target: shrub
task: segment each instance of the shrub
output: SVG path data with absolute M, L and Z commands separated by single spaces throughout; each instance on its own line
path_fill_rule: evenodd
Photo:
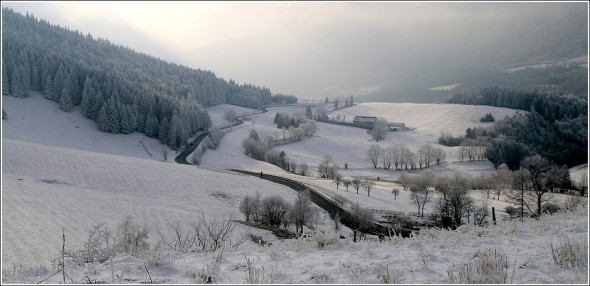
M 510 279 L 508 279 L 508 266 L 507 257 L 494 251 L 489 250 L 485 251 L 479 251 L 471 258 L 469 262 L 460 266 L 456 273 L 450 269 L 448 271 L 448 281 L 452 284 L 511 284 L 514 273 L 514 269 Z
M 565 201 L 565 209 L 571 211 L 575 210 L 576 209 L 580 206 L 586 207 L 587 205 L 587 200 L 580 196 L 569 196 Z
M 196 239 L 196 244 L 202 251 L 209 252 L 213 252 L 223 247 L 229 242 L 231 247 L 236 247 L 238 244 L 231 245 L 230 237 L 236 225 L 235 226 L 233 215 L 231 215 L 227 218 L 223 217 L 219 219 L 214 218 L 212 219 L 207 219 L 202 213 L 200 218 L 192 224 Z
M 391 269 L 387 264 L 385 271 L 378 276 L 384 284 L 399 284 L 404 281 L 401 280 L 401 275 L 400 271 L 393 267 Z
M 445 146 L 452 147 L 458 146 L 463 142 L 464 138 L 462 135 L 455 137 L 449 134 L 447 134 L 443 132 L 438 139 L 438 143 Z
M 261 213 L 261 219 L 263 223 L 273 226 L 279 227 L 284 219 L 286 219 L 287 214 L 290 208 L 289 204 L 281 197 L 276 195 L 272 195 L 262 200 L 260 211 Z
M 145 225 L 140 229 L 139 225 L 136 224 L 131 216 L 127 216 L 124 221 L 119 224 L 117 228 L 117 238 L 118 236 L 116 247 L 119 252 L 127 253 L 133 255 L 137 254 L 143 251 L 149 250 L 148 235 L 148 231 Z
M 549 214 L 553 214 L 558 212 L 562 209 L 561 208 L 558 204 L 554 203 L 545 203 L 547 204 L 543 205 L 543 212 Z
M 114 241 L 114 237 L 112 237 L 111 232 L 108 228 L 104 227 L 104 224 L 99 224 L 93 226 L 88 232 L 88 238 L 84 241 L 82 249 L 72 252 L 66 252 L 66 255 L 72 258 L 74 263 L 81 266 L 86 264 L 103 263 L 107 261 L 110 256 L 115 254 L 115 252 L 112 248 Z
M 480 119 L 480 122 L 494 122 L 495 120 L 495 119 L 492 115 L 491 113 L 486 113 L 485 116 Z
M 572 268 L 577 267 L 588 267 L 588 246 L 586 241 L 582 242 L 572 241 L 567 236 L 563 238 L 555 245 L 551 242 L 551 252 L 555 265 L 561 267 L 568 267 Z

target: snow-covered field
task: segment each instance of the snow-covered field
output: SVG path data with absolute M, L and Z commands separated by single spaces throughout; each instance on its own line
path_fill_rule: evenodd
M 450 85 L 440 86 L 430 88 L 427 90 L 436 91 L 449 91 L 455 89 L 456 87 L 461 85 L 463 83 L 457 83 L 459 84 L 454 84 Z
M 29 92 L 29 98 L 18 98 L 10 96 L 2 96 L 2 108 L 6 111 L 8 119 L 2 121 L 2 138 L 8 138 L 48 145 L 81 150 L 163 161 L 164 157 L 163 152 L 168 152 L 167 161 L 174 161 L 175 151 L 160 144 L 157 140 L 136 132 L 126 135 L 105 133 L 98 131 L 94 122 L 82 116 L 77 105 L 72 112 L 67 113 L 60 110 L 56 102 L 46 99 L 38 92 Z
M 403 143 L 415 152 L 422 146 L 429 143 L 441 148 L 447 153 L 447 162 L 431 169 L 440 174 L 451 174 L 457 171 L 474 175 L 489 174 L 495 171 L 492 162 L 458 162 L 456 154 L 458 149 L 437 145 L 437 139 L 442 131 L 455 135 L 464 134 L 467 128 L 477 126 L 487 126 L 492 123 L 483 123 L 478 120 L 488 112 L 498 119 L 515 114 L 517 110 L 495 107 L 440 104 L 380 103 L 363 103 L 352 107 L 332 112 L 328 115 L 333 118 L 339 114 L 346 117 L 346 121 L 352 121 L 355 115 L 382 116 L 392 122 L 404 122 L 412 131 L 389 132 L 386 139 L 377 143 L 385 147 L 394 143 Z M 341 173 L 345 176 L 367 176 L 395 180 L 399 177 L 399 172 L 371 168 L 371 164 L 366 158 L 366 153 L 371 144 L 375 144 L 364 129 L 317 122 L 318 132 L 312 137 L 299 142 L 275 147 L 285 151 L 290 158 L 298 163 L 307 163 L 312 171 L 318 165 L 324 155 L 330 155 L 341 168 Z M 275 167 L 249 158 L 242 154 L 241 143 L 252 129 L 282 140 L 282 132 L 272 123 L 276 113 L 304 113 L 305 106 L 289 106 L 287 107 L 271 107 L 267 113 L 254 116 L 254 122 L 238 127 L 236 131 L 226 134 L 220 146 L 215 150 L 209 150 L 202 159 L 201 165 L 218 168 L 237 168 L 257 171 L 268 170 L 282 171 Z M 345 163 L 350 167 L 346 171 L 343 167 Z
M 51 276 L 56 270 L 51 261 L 60 255 L 64 227 L 67 250 L 79 249 L 93 224 L 104 223 L 112 229 L 128 215 L 148 227 L 152 248 L 159 241 L 155 229 L 175 221 L 192 222 L 201 214 L 209 218 L 220 217 L 235 213 L 241 220 L 237 207 L 243 197 L 259 191 L 263 198 L 274 193 L 292 202 L 296 195 L 293 190 L 258 178 L 230 173 L 220 169 L 235 168 L 293 176 L 270 164 L 253 160 L 242 154 L 241 143 L 252 128 L 270 135 L 283 136 L 271 123 L 276 111 L 303 112 L 304 107 L 275 107 L 230 131 L 216 150 L 208 150 L 203 158 L 201 167 L 162 162 L 161 144 L 140 134 L 116 135 L 97 132 L 93 123 L 81 116 L 77 110 L 67 114 L 59 111 L 56 104 L 34 93 L 30 99 L 3 97 L 3 107 L 9 116 L 2 124 L 2 283 L 36 283 L 50 277 L 43 283 L 61 283 L 61 274 Z M 449 284 L 448 271 L 456 271 L 480 252 L 488 249 L 508 257 L 507 283 L 535 284 L 588 283 L 587 251 L 584 268 L 558 267 L 553 263 L 550 247 L 566 238 L 587 246 L 588 239 L 588 207 L 572 213 L 564 213 L 523 222 L 499 220 L 498 225 L 484 227 L 464 226 L 455 231 L 428 230 L 410 239 L 396 238 L 381 242 L 375 239 L 353 244 L 350 230 L 344 227 L 335 232 L 331 221 L 323 211 L 317 227 L 319 233 L 295 240 L 280 240 L 268 231 L 237 225 L 234 239 L 250 234 L 259 236 L 273 245 L 262 245 L 249 240 L 237 249 L 229 248 L 213 253 L 197 251 L 182 254 L 160 250 L 141 257 L 117 256 L 114 260 L 115 283 L 167 283 L 182 284 L 195 282 L 194 273 L 208 273 L 215 283 L 245 283 L 253 281 L 247 276 L 247 269 L 256 271 L 259 283 L 382 283 L 387 267 L 398 283 Z M 384 144 L 402 142 L 414 149 L 425 143 L 434 143 L 438 134 L 434 129 L 463 133 L 466 127 L 481 126 L 479 118 L 489 111 L 498 119 L 514 111 L 475 107 L 454 112 L 443 105 L 431 105 L 431 112 L 418 116 L 424 107 L 407 105 L 398 110 L 394 105 L 383 107 L 378 104 L 368 103 L 340 111 L 352 119 L 355 113 L 376 114 L 417 129 L 413 131 L 391 132 Z M 365 130 L 319 123 L 319 130 L 315 137 L 296 143 L 280 146 L 292 158 L 307 162 L 311 166 L 326 154 L 332 155 L 340 166 L 347 161 L 351 167 L 344 175 L 386 176 L 395 172 L 371 169 L 363 155 L 371 143 Z M 339 194 L 366 207 L 389 210 L 415 211 L 404 191 L 394 200 L 391 189 L 399 185 L 380 181 L 367 198 L 365 191 L 337 189 L 329 180 L 299 179 L 330 194 Z M 92 281 L 111 283 L 111 265 L 107 263 L 86 268 L 69 266 L 67 282 L 78 283 Z M 478 174 L 494 171 L 489 162 L 469 163 L 455 162 L 454 155 L 448 155 L 451 162 L 432 169 L 437 175 L 457 171 Z M 224 124 L 222 117 L 225 106 L 210 109 L 214 124 Z M 507 203 L 491 199 L 490 205 L 502 210 Z M 412 108 L 405 115 L 406 120 L 397 119 L 396 114 Z M 574 172 L 587 172 L 587 166 L 578 168 Z M 157 267 L 153 262 L 156 256 L 161 260 Z M 140 139 L 153 156 L 140 145 Z M 482 195 L 473 191 L 473 198 Z

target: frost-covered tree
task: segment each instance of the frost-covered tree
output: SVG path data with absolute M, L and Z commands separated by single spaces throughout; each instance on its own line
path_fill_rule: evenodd
M 65 80 L 64 81 L 59 102 L 59 107 L 62 111 L 69 112 L 72 110 L 73 106 L 72 92 L 71 91 L 72 86 L 71 77 L 67 76 Z
M 8 77 L 8 75 L 4 59 L 4 57 L 2 57 L 2 95 L 9 95 L 10 91 L 10 87 Z
M 366 191 L 368 196 L 370 196 L 370 192 L 373 187 L 376 184 L 372 181 L 367 179 L 368 180 L 363 180 L 362 185 L 365 190 Z
M 17 68 L 13 71 L 12 78 L 10 85 L 10 95 L 22 98 L 27 96 L 27 92 L 25 88 L 21 74 L 22 72 L 20 68 Z
M 371 162 L 375 169 L 377 167 L 379 161 L 379 158 L 382 156 L 383 150 L 381 146 L 377 144 L 374 144 L 369 147 L 369 148 L 366 155 L 368 160 Z
M 378 141 L 379 141 L 385 138 L 387 133 L 389 129 L 387 120 L 386 119 L 382 117 L 378 117 L 373 124 L 372 128 L 369 132 L 373 140 Z
M 296 232 L 303 233 L 303 226 L 310 222 L 312 215 L 312 211 L 311 213 L 312 207 L 309 192 L 299 192 L 297 197 L 292 206 L 290 212 L 290 220 L 294 223 L 296 228 Z

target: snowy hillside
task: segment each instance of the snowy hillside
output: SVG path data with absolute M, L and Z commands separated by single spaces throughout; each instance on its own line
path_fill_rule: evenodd
M 447 104 L 425 104 L 403 103 L 363 103 L 350 108 L 344 109 L 330 114 L 330 118 L 338 115 L 345 116 L 347 121 L 352 121 L 355 115 L 376 116 L 381 116 L 392 122 L 398 122 L 405 123 L 406 127 L 415 129 L 416 132 L 427 136 L 438 137 L 442 131 L 446 132 L 455 136 L 460 135 L 464 135 L 467 128 L 472 128 L 475 126 L 489 126 L 494 123 L 483 123 L 479 120 L 487 113 L 491 113 L 497 121 L 515 114 L 517 110 L 512 109 L 488 106 L 478 106 Z
M 176 152 L 161 144 L 157 140 L 136 132 L 127 135 L 104 133 L 97 130 L 95 123 L 81 115 L 79 107 L 75 107 L 71 112 L 64 112 L 58 109 L 58 103 L 47 99 L 37 92 L 29 92 L 29 98 L 18 98 L 10 96 L 2 96 L 2 107 L 7 113 L 8 119 L 2 121 L 2 138 L 14 139 L 48 145 L 81 150 L 163 161 L 164 157 L 164 152 L 168 152 L 167 161 L 173 161 Z
M 57 110 L 57 105 L 34 93 L 30 99 L 3 97 L 3 106 L 9 117 L 2 122 L 2 283 L 61 283 L 62 279 L 51 262 L 60 255 L 64 227 L 67 250 L 80 250 L 92 226 L 101 223 L 112 229 L 128 215 L 149 229 L 150 252 L 137 256 L 120 255 L 115 257 L 112 269 L 110 263 L 68 267 L 68 283 L 100 282 L 105 283 L 202 283 L 199 275 L 205 273 L 216 283 L 377 283 L 427 283 L 446 284 L 450 282 L 449 270 L 457 276 L 463 266 L 490 251 L 506 259 L 507 267 L 495 270 L 506 274 L 504 283 L 587 283 L 587 247 L 578 252 L 584 265 L 559 267 L 553 260 L 550 246 L 570 242 L 580 247 L 588 242 L 588 217 L 587 206 L 572 213 L 564 213 L 523 222 L 503 220 L 501 211 L 508 203 L 490 199 L 490 206 L 497 207 L 498 225 L 484 227 L 464 226 L 455 231 L 428 230 L 407 240 L 396 237 L 380 242 L 374 237 L 358 243 L 352 242 L 352 232 L 346 226 L 334 231 L 334 223 L 322 210 L 316 224 L 317 233 L 306 227 L 309 237 L 281 240 L 269 231 L 237 224 L 231 239 L 249 238 L 240 246 L 210 253 L 197 250 L 183 253 L 163 249 L 156 228 L 164 229 L 174 222 L 191 223 L 201 214 L 208 218 L 228 217 L 232 213 L 238 221 L 244 219 L 237 209 L 243 197 L 260 192 L 262 198 L 275 193 L 291 203 L 297 195 L 294 190 L 258 178 L 230 173 L 221 169 L 234 168 L 293 176 L 275 166 L 249 158 L 242 154 L 241 142 L 252 129 L 279 138 L 283 134 L 271 124 L 276 112 L 304 112 L 304 107 L 271 107 L 267 113 L 253 116 L 252 121 L 233 128 L 225 136 L 217 150 L 207 150 L 200 167 L 161 162 L 160 143 L 137 134 L 115 135 L 97 132 L 92 122 L 80 117 L 79 112 L 65 113 Z M 341 173 L 351 176 L 367 176 L 394 179 L 398 172 L 373 170 L 363 156 L 371 142 L 366 130 L 318 122 L 319 130 L 314 137 L 278 147 L 299 162 L 307 162 L 311 169 L 325 153 L 333 155 L 338 165 L 348 162 L 351 167 Z M 338 189 L 328 180 L 297 178 L 329 196 L 340 195 L 367 208 L 414 212 L 406 191 L 394 199 L 390 190 L 401 186 L 390 182 L 378 182 L 369 198 L 364 191 Z M 415 116 L 408 110 L 404 123 L 416 130 L 390 133 L 382 144 L 397 142 L 404 143 L 414 150 L 424 143 L 435 143 L 438 134 L 428 134 L 434 119 Z M 434 107 L 428 116 L 435 116 L 445 123 L 437 126 L 451 132 L 467 118 L 477 120 L 484 112 L 491 112 L 497 118 L 512 111 L 467 107 L 460 112 Z M 449 174 L 456 171 L 476 175 L 495 172 L 490 162 L 460 163 L 449 153 L 449 162 L 431 169 L 438 174 Z M 376 104 L 364 104 L 341 112 L 348 112 L 347 119 L 355 112 L 385 116 L 394 121 L 394 114 Z M 210 109 L 215 126 L 227 123 L 222 116 L 227 105 Z M 149 157 L 139 140 L 155 155 Z M 475 191 L 470 195 L 478 200 L 482 193 Z M 420 113 L 420 106 L 404 106 Z M 266 242 L 254 241 L 249 237 L 260 237 Z M 235 108 L 238 114 L 252 110 Z M 582 166 L 574 172 L 588 170 Z M 425 212 L 433 211 L 430 203 Z
M 176 220 L 189 221 L 201 213 L 207 216 L 221 216 L 239 212 L 238 207 L 242 197 L 259 191 L 263 197 L 274 193 L 290 201 L 297 195 L 291 189 L 252 177 L 202 169 L 195 167 L 115 155 L 110 155 L 42 145 L 11 139 L 3 139 L 2 202 L 2 261 L 4 266 L 13 263 L 44 263 L 56 257 L 60 248 L 62 227 L 66 227 L 69 247 L 76 248 L 80 247 L 88 228 L 97 223 L 106 223 L 112 227 L 130 214 L 141 223 L 145 223 L 152 227 Z
M 429 143 L 441 148 L 447 153 L 447 162 L 440 166 L 436 166 L 431 169 L 440 174 L 451 174 L 456 171 L 479 176 L 481 173 L 488 174 L 495 171 L 492 162 L 457 162 L 457 147 L 445 147 L 437 144 L 437 139 L 442 131 L 455 135 L 464 134 L 467 128 L 477 126 L 487 126 L 493 123 L 483 123 L 478 120 L 488 112 L 498 119 L 515 114 L 516 110 L 496 107 L 440 104 L 401 104 L 379 103 L 363 103 L 352 107 L 332 112 L 328 115 L 333 118 L 339 114 L 346 117 L 346 121 L 352 121 L 355 115 L 383 116 L 390 121 L 403 122 L 413 131 L 389 132 L 385 140 L 381 140 L 378 144 L 385 146 L 395 143 L 403 143 L 415 152 L 423 145 Z M 396 180 L 400 173 L 379 169 L 375 170 L 366 158 L 366 152 L 373 142 L 365 129 L 322 123 L 317 123 L 318 131 L 313 137 L 297 142 L 275 147 L 280 150 L 284 150 L 289 157 L 298 163 L 307 163 L 310 169 L 315 169 L 324 155 L 330 155 L 341 168 L 341 173 L 345 176 L 368 176 Z M 304 113 L 306 107 L 302 106 L 274 107 L 268 108 L 269 112 L 253 116 L 253 123 L 246 123 L 225 135 L 219 147 L 215 150 L 209 150 L 202 159 L 201 165 L 216 168 L 236 168 L 257 171 L 268 171 L 285 172 L 274 166 L 244 156 L 241 144 L 252 128 L 260 133 L 282 139 L 283 133 L 272 123 L 276 113 Z M 345 162 L 350 166 L 347 170 L 343 168 Z

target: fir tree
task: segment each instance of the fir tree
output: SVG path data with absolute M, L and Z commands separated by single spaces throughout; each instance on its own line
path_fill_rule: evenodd
M 106 105 L 108 104 L 102 104 L 97 120 L 97 126 L 100 131 L 105 132 L 109 132 L 109 120 L 108 115 L 106 109 L 107 109 Z
M 92 113 L 93 109 L 94 99 L 95 92 L 93 87 L 92 86 L 92 81 L 87 77 L 84 84 L 84 88 L 82 93 L 82 97 L 80 105 L 82 115 L 86 117 L 87 118 L 92 118 Z
M 21 71 L 19 68 L 15 68 L 12 75 L 12 80 L 10 85 L 11 89 L 10 95 L 17 97 L 26 97 L 26 93 L 22 80 Z
M 10 92 L 10 85 L 8 80 L 7 69 L 6 70 L 4 59 L 2 59 L 2 95 L 8 95 Z

